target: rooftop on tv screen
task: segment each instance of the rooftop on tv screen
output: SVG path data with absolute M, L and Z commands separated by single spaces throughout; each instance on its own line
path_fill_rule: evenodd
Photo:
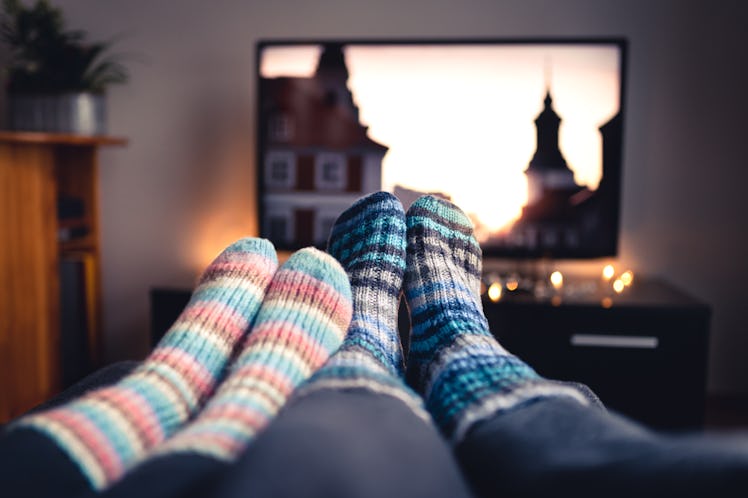
M 272 240 L 280 250 L 313 245 L 324 246 L 335 218 L 359 197 L 381 189 L 396 194 L 407 208 L 423 192 L 443 196 L 461 207 L 472 219 L 485 257 L 519 257 L 585 258 L 615 255 L 617 249 L 622 151 L 622 125 L 625 40 L 602 40 L 350 41 L 265 41 L 258 44 L 259 112 L 259 158 L 261 235 Z

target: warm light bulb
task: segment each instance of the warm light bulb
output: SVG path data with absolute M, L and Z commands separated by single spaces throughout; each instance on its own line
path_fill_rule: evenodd
M 616 293 L 620 293 L 624 290 L 625 286 L 624 282 L 619 278 L 620 279 L 616 279 L 613 283 L 613 288 Z
M 603 268 L 602 273 L 602 277 L 607 281 L 608 281 L 613 277 L 615 273 L 615 269 L 612 265 L 608 264 Z
M 629 270 L 628 270 L 621 274 L 620 279 L 623 283 L 625 286 L 629 286 L 632 284 L 634 277 L 633 272 Z
M 502 295 L 502 285 L 498 282 L 493 282 L 489 287 L 487 292 L 488 296 L 491 301 L 496 302 L 500 300 Z
M 604 297 L 601 301 L 601 306 L 604 308 L 608 309 L 612 307 L 613 303 L 612 299 L 609 297 Z
M 512 291 L 514 291 L 518 289 L 519 285 L 519 281 L 517 280 L 511 280 L 507 281 L 506 286 L 507 290 Z
M 563 285 L 563 276 L 561 272 L 559 271 L 554 271 L 550 276 L 550 281 L 552 285 L 555 289 L 560 289 Z

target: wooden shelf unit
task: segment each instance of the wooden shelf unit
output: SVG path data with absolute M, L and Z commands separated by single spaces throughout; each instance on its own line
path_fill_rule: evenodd
M 85 292 L 85 307 L 88 355 L 92 367 L 99 363 L 100 335 L 100 264 L 98 202 L 98 149 L 102 146 L 121 146 L 127 143 L 125 139 L 115 137 L 21 132 L 0 132 L 0 423 L 8 421 L 55 394 L 61 388 L 60 333 L 61 314 L 59 265 L 62 258 L 81 258 L 86 261 Z M 58 221 L 58 199 L 64 196 L 79 199 L 82 203 L 83 214 L 78 219 Z M 60 226 L 85 227 L 85 235 L 60 243 Z

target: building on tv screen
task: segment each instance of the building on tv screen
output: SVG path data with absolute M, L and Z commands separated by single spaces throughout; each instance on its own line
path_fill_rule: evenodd
M 259 51 L 260 92 L 261 232 L 280 248 L 294 248 L 312 244 L 323 246 L 336 217 L 356 199 L 372 191 L 387 190 L 398 196 L 406 207 L 422 193 L 438 194 L 458 204 L 471 218 L 486 255 L 579 257 L 614 254 L 617 237 L 621 150 L 621 50 L 616 44 L 359 44 L 264 44 Z

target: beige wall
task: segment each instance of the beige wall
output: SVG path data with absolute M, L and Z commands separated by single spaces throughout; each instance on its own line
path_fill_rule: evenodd
M 71 25 L 87 29 L 95 39 L 121 35 L 120 49 L 140 55 L 147 60 L 130 64 L 132 81 L 110 93 L 110 132 L 130 138 L 129 147 L 105 152 L 101 177 L 106 351 L 111 359 L 136 356 L 147 350 L 148 288 L 158 285 L 191 285 L 198 272 L 220 248 L 242 234 L 255 234 L 254 190 L 254 41 L 262 37 L 403 37 L 626 36 L 630 41 L 626 118 L 621 263 L 643 274 L 661 274 L 714 306 L 709 387 L 711 391 L 748 391 L 748 329 L 745 316 L 748 281 L 748 222 L 737 213 L 744 210 L 748 169 L 746 139 L 748 108 L 748 29 L 748 9 L 743 1 L 460 0 L 319 0 L 315 1 L 239 0 L 69 0 L 53 2 L 64 7 Z

